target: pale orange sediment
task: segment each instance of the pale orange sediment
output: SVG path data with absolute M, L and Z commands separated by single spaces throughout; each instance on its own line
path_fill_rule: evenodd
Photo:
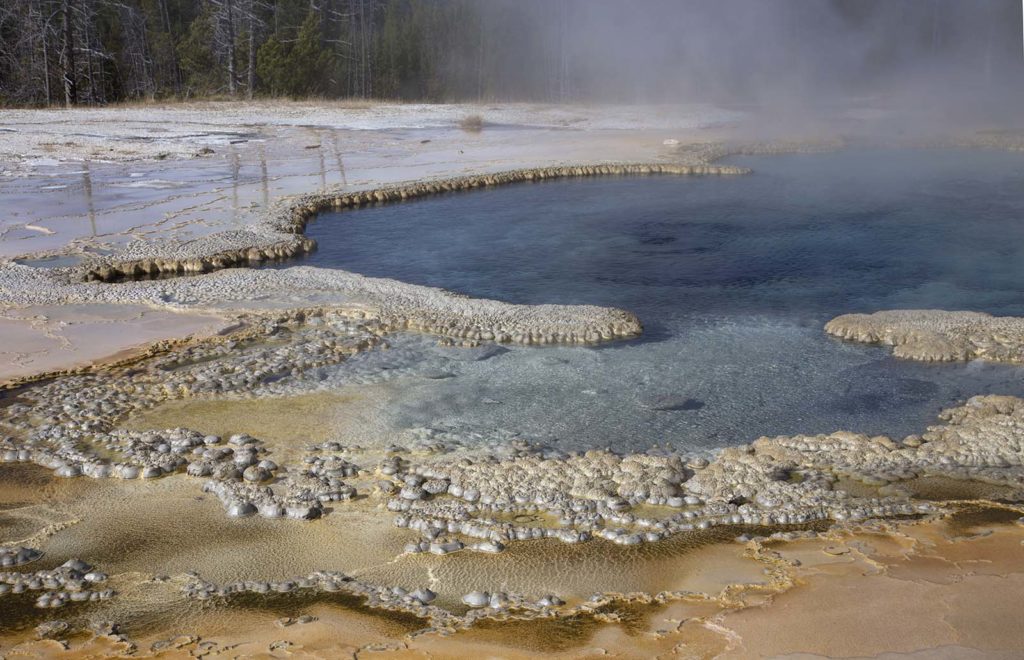
M 4 338 L 0 350 L 0 387 L 12 381 L 22 381 L 41 374 L 57 375 L 62 372 L 102 366 L 141 356 L 154 344 L 170 340 L 196 340 L 213 336 L 230 327 L 234 322 L 225 316 L 207 311 L 184 311 L 178 312 L 139 305 L 83 304 L 10 308 L 0 313 L 0 334 Z
M 291 611 L 214 609 L 192 627 L 170 636 L 140 634 L 130 640 L 143 657 L 185 658 L 202 651 L 205 657 L 290 657 L 329 658 L 351 655 L 387 658 L 529 658 L 652 657 L 662 654 L 689 657 L 750 658 L 802 653 L 817 657 L 870 656 L 885 653 L 971 657 L 993 654 L 1009 657 L 1024 647 L 1024 632 L 1018 624 L 1019 603 L 1024 595 L 1024 569 L 1019 562 L 1024 527 L 1002 524 L 964 528 L 942 521 L 835 530 L 820 537 L 768 543 L 762 551 L 789 579 L 750 589 L 737 584 L 728 600 L 714 595 L 651 604 L 618 602 L 563 619 L 480 621 L 474 627 L 448 634 L 416 634 L 416 619 L 314 601 Z M 121 657 L 126 645 L 111 638 L 80 636 L 64 645 L 53 641 L 32 641 L 24 634 L 0 640 L 13 657 Z M 714 566 L 716 553 L 735 554 L 738 545 L 712 545 L 701 559 Z

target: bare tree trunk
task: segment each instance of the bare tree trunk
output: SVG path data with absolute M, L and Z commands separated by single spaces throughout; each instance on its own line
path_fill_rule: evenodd
M 65 95 L 65 104 L 70 107 L 78 104 L 78 92 L 76 80 L 74 45 L 74 39 L 70 11 L 69 0 L 62 0 L 61 10 L 62 18 L 62 50 L 61 54 L 62 72 Z
M 48 39 L 49 31 L 49 20 L 43 20 L 43 14 L 37 3 L 36 5 L 37 11 L 39 11 L 40 29 L 40 33 L 42 45 L 43 67 L 43 76 L 46 101 L 47 106 L 53 105 L 50 80 Z
M 372 72 L 368 55 L 368 33 L 365 4 L 367 0 L 360 0 L 360 33 L 361 55 L 360 59 L 362 79 L 361 84 L 361 91 L 364 98 L 372 97 L 372 86 L 371 84 Z M 368 0 L 371 4 L 371 16 L 372 14 L 372 0 Z
M 48 42 L 45 30 L 42 38 L 43 58 L 43 67 L 44 87 L 47 107 L 48 106 L 53 104 L 50 81 L 49 60 L 49 56 L 47 44 Z
M 369 44 L 368 55 L 368 84 L 369 90 L 368 97 L 372 99 L 374 92 L 374 70 L 373 66 L 374 62 L 373 50 L 372 50 L 374 35 L 374 30 L 375 0 L 367 0 L 370 6 L 369 34 L 367 38 L 367 43 Z
M 80 6 L 82 13 L 87 12 L 81 24 L 83 28 L 82 40 L 84 41 L 87 56 L 86 61 L 87 78 L 89 85 L 89 100 L 94 103 L 99 102 L 105 103 L 105 79 L 101 62 L 98 67 L 94 55 L 97 50 L 94 46 L 91 32 L 89 28 L 92 24 L 92 8 L 84 3 Z M 100 85 L 96 81 L 96 77 L 100 77 Z
M 140 29 L 143 49 L 145 69 L 145 78 L 147 85 L 147 93 L 150 98 L 155 98 L 158 90 L 159 84 L 156 71 L 156 64 L 152 55 L 148 32 L 146 25 L 146 17 L 140 13 Z
M 355 33 L 355 11 L 354 4 L 355 0 L 349 0 L 348 5 L 348 15 L 347 22 L 348 32 L 347 61 L 346 65 L 347 85 L 346 94 L 350 97 L 356 96 L 355 89 L 355 69 L 354 65 Z
M 146 17 L 127 5 L 122 5 L 120 9 L 120 21 L 123 40 L 120 50 L 122 58 L 128 64 L 121 74 L 122 81 L 121 92 L 124 96 L 134 97 L 151 96 L 155 87 L 155 81 L 152 74 L 149 51 L 147 40 Z
M 237 92 L 236 61 L 236 49 L 234 27 L 234 23 L 233 0 L 226 0 L 227 36 L 227 50 L 228 88 L 230 96 L 235 97 Z
M 252 101 L 256 82 L 256 57 L 255 32 L 256 28 L 255 9 L 254 3 L 250 0 L 248 7 L 248 49 L 247 90 L 246 95 L 248 100 Z
M 159 0 L 159 7 L 165 31 L 167 35 L 170 55 L 171 59 L 174 87 L 176 96 L 180 96 L 182 87 L 182 78 L 180 66 L 175 46 L 171 23 L 167 4 L 167 0 Z

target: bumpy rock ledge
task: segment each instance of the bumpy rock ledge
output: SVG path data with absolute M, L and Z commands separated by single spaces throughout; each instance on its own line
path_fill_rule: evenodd
M 449 555 L 459 563 L 476 553 L 499 554 L 515 543 L 544 539 L 570 545 L 600 540 L 628 547 L 716 529 L 743 542 L 769 531 L 749 528 L 785 526 L 785 532 L 801 533 L 841 523 L 942 514 L 955 496 L 925 499 L 930 482 L 955 482 L 969 492 L 979 485 L 1005 502 L 1024 502 L 1024 398 L 982 395 L 940 414 L 940 424 L 901 439 L 839 431 L 831 434 L 766 437 L 704 457 L 663 449 L 625 455 L 599 450 L 571 454 L 494 431 L 476 440 L 448 430 L 410 429 L 397 444 L 345 445 L 334 439 L 304 446 L 239 434 L 223 437 L 187 428 L 128 430 L 120 421 L 166 402 L 195 398 L 274 396 L 278 384 L 386 345 L 388 329 L 380 322 L 356 323 L 334 311 L 319 311 L 249 319 L 245 329 L 126 366 L 59 378 L 20 389 L 0 411 L 0 463 L 34 463 L 66 479 L 152 480 L 173 477 L 214 496 L 231 518 L 290 519 L 295 526 L 325 516 L 355 516 L 348 533 L 353 542 L 364 529 L 372 534 L 360 542 L 376 543 L 374 527 L 364 528 L 365 515 L 388 516 L 409 542 L 398 555 Z M 338 591 L 365 597 L 368 605 L 419 615 L 438 625 L 468 625 L 476 616 L 548 616 L 563 605 L 552 587 L 527 595 L 508 594 L 499 582 L 460 596 L 473 613 L 458 617 L 433 602 L 446 583 L 407 585 L 415 591 L 357 581 L 339 573 L 316 572 L 290 580 L 236 582 L 219 586 L 196 578 L 184 586 L 187 595 L 198 599 L 301 590 Z M 37 607 L 58 607 L 79 600 L 101 600 L 114 596 L 113 590 L 90 587 L 107 577 L 75 563 L 52 573 L 0 572 L 0 596 L 26 589 L 48 590 L 37 599 Z M 11 568 L 41 558 L 35 549 L 19 547 L 0 555 Z M 158 282 L 78 286 L 108 291 Z M 233 276 L 229 271 L 191 280 L 208 281 Z M 651 598 L 674 597 L 662 591 Z
M 641 163 L 631 164 L 575 165 L 520 169 L 505 172 L 465 176 L 440 180 L 397 185 L 356 192 L 335 190 L 283 198 L 270 207 L 257 230 L 226 232 L 184 244 L 159 246 L 154 253 L 154 246 L 134 246 L 117 256 L 71 269 L 72 279 L 109 282 L 117 280 L 199 273 L 292 257 L 314 250 L 316 242 L 301 235 L 308 221 L 321 212 L 357 208 L 364 205 L 408 200 L 437 194 L 525 182 L 536 182 L 554 179 L 615 175 L 622 176 L 659 175 L 696 176 L 746 174 L 749 169 L 729 166 Z
M 984 313 L 934 310 L 894 310 L 865 314 L 852 314 L 840 316 L 826 324 L 825 331 L 834 336 L 857 342 L 883 344 L 893 346 L 893 354 L 900 358 L 922 361 L 957 361 L 977 359 L 1017 364 L 1024 363 L 1024 317 L 995 317 Z
M 143 304 L 172 309 L 240 309 L 260 308 L 248 301 L 275 301 L 274 307 L 296 311 L 315 309 L 331 310 L 347 318 L 381 323 L 389 330 L 409 330 L 437 335 L 452 343 L 471 346 L 483 341 L 528 345 L 563 344 L 589 344 L 641 335 L 642 326 L 635 314 L 619 309 L 582 305 L 519 305 L 469 297 L 438 289 L 378 278 L 370 278 L 340 270 L 298 266 L 282 270 L 229 269 L 202 276 L 111 284 L 101 283 L 67 283 L 45 270 L 16 265 L 0 266 L 0 303 L 15 305 L 88 303 Z
M 229 516 L 310 519 L 330 514 L 323 504 L 351 502 L 357 492 L 371 495 L 391 514 L 397 527 L 415 532 L 405 553 L 500 552 L 510 543 L 545 538 L 573 545 L 597 537 L 620 545 L 635 545 L 721 525 L 788 525 L 927 514 L 939 510 L 934 503 L 913 498 L 916 480 L 931 477 L 996 485 L 1017 500 L 1024 488 L 1021 441 L 1024 436 L 1024 399 L 996 396 L 976 397 L 941 414 L 942 424 L 901 440 L 839 431 L 829 435 L 762 438 L 753 443 L 724 449 L 711 460 L 662 450 L 627 455 L 595 450 L 576 455 L 520 441 L 483 443 L 482 454 L 460 446 L 458 438 L 428 431 L 422 438 L 430 452 L 397 447 L 358 450 L 333 441 L 309 446 L 300 460 L 285 459 L 274 444 L 242 434 L 225 439 L 184 428 L 138 432 L 117 429 L 118 420 L 166 401 L 196 397 L 258 395 L 271 383 L 340 362 L 357 353 L 384 345 L 387 330 L 379 324 L 355 324 L 329 313 L 260 320 L 240 338 L 219 338 L 124 368 L 61 378 L 20 390 L 15 401 L 0 410 L 0 462 L 35 463 L 65 478 L 154 479 L 181 473 L 204 482 L 203 489 L 219 498 Z M 519 524 L 509 517 L 521 513 L 543 513 L 558 525 Z M 845 482 L 862 483 L 850 492 Z

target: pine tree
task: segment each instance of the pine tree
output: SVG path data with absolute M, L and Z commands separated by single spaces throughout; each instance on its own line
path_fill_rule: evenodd
M 177 49 L 185 85 L 185 96 L 199 96 L 215 93 L 222 87 L 218 64 L 213 49 L 214 35 L 213 24 L 215 17 L 212 5 L 205 5 L 202 11 L 191 23 L 186 34 L 179 44 Z

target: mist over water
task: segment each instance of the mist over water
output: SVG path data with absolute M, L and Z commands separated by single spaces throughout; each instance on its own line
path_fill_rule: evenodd
M 836 106 L 875 101 L 910 112 L 949 119 L 1012 117 L 1024 83 L 1020 3 L 1013 0 L 649 0 L 627 3 L 610 0 L 493 0 L 480 4 L 481 20 L 507 26 L 509 35 L 482 45 L 483 67 L 501 72 L 490 96 L 514 99 L 527 95 L 577 100 L 654 103 L 665 102 L 702 102 L 751 104 L 775 119 L 836 112 Z
M 1020 154 L 980 151 L 846 151 L 839 153 L 748 158 L 738 161 L 756 168 L 751 176 L 724 178 L 615 178 L 518 185 L 325 215 L 307 227 L 321 248 L 301 263 L 344 269 L 519 303 L 585 303 L 625 308 L 637 313 L 646 328 L 642 339 L 590 348 L 502 349 L 440 349 L 421 336 L 396 336 L 393 350 L 362 355 L 337 368 L 331 378 L 345 383 L 369 366 L 403 380 L 388 408 L 393 426 L 519 432 L 571 448 L 604 446 L 633 451 L 663 442 L 687 448 L 708 448 L 750 441 L 758 436 L 847 430 L 903 436 L 924 430 L 942 409 L 981 393 L 1024 395 L 1019 368 L 979 363 L 930 365 L 895 360 L 886 348 L 847 344 L 826 336 L 821 327 L 836 314 L 898 308 L 967 309 L 1007 315 L 1024 315 L 1019 289 L 1024 277 L 1024 183 L 1024 158 Z

